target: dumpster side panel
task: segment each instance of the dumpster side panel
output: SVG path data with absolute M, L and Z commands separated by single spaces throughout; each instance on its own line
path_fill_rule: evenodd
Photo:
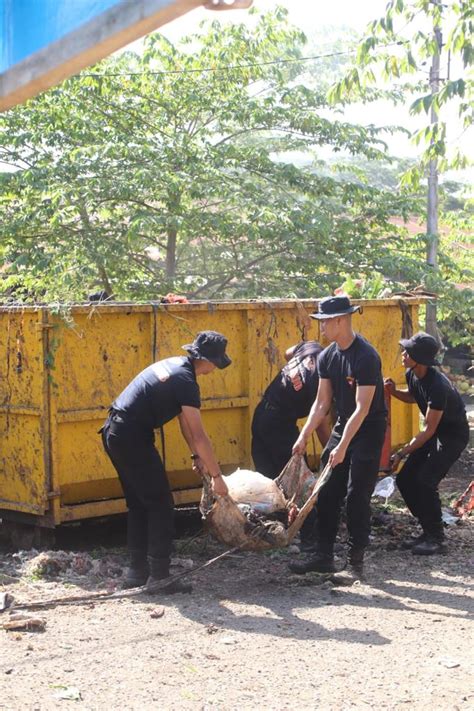
M 250 443 L 252 414 L 265 389 L 285 363 L 284 351 L 304 338 L 320 340 L 319 323 L 309 318 L 317 301 L 288 301 L 173 305 L 111 305 L 72 308 L 73 328 L 53 316 L 33 310 L 1 310 L 0 346 L 6 356 L 0 366 L 0 425 L 3 439 L 0 457 L 0 507 L 41 514 L 50 508 L 53 523 L 123 510 L 122 491 L 115 472 L 103 451 L 98 433 L 111 403 L 134 376 L 153 361 L 182 353 L 181 345 L 191 342 L 198 331 L 211 328 L 227 335 L 232 366 L 200 378 L 203 421 L 224 471 L 251 466 Z M 402 333 L 402 314 L 397 302 L 393 300 L 364 302 L 364 313 L 354 315 L 354 327 L 380 351 L 384 375 L 392 377 L 401 388 L 405 382 L 398 343 Z M 198 500 L 200 480 L 192 471 L 188 450 L 175 420 L 164 427 L 164 453 L 166 466 L 177 504 Z M 418 429 L 418 409 L 392 399 L 392 445 L 407 442 Z M 320 447 L 316 437 L 308 452 L 316 464 Z M 416 331 L 418 304 L 410 303 L 408 307 Z M 156 445 L 162 451 L 161 434 L 156 432 Z
M 108 409 L 114 399 L 131 379 L 150 363 L 150 315 L 123 306 L 113 311 L 102 312 L 100 308 L 91 309 L 88 313 L 73 312 L 74 323 L 71 327 L 57 320 L 57 347 L 55 351 L 52 390 L 52 465 L 61 505 L 123 496 L 115 471 L 103 451 L 100 436 L 98 432 L 106 417 Z
M 42 322 L 42 312 L 9 309 L 0 312 L 0 351 L 4 356 L 0 361 L 0 509 L 12 510 L 26 513 L 43 514 L 48 505 L 48 483 L 47 463 L 49 446 L 48 431 L 47 390 L 44 351 L 44 341 L 46 329 Z

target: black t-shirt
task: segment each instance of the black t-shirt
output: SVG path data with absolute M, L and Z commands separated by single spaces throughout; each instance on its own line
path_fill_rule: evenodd
M 387 413 L 384 396 L 384 392 L 380 358 L 374 347 L 358 333 L 351 345 L 345 350 L 340 349 L 337 343 L 333 343 L 322 352 L 318 360 L 319 377 L 331 380 L 338 418 L 343 422 L 347 421 L 353 413 L 356 407 L 355 395 L 357 386 L 375 386 L 375 393 L 368 414 L 362 424 L 383 420 Z
M 315 399 L 319 382 L 317 367 L 317 357 L 322 350 L 321 345 L 314 341 L 298 343 L 292 357 L 270 384 L 264 394 L 264 399 L 274 407 L 278 408 L 285 417 L 292 420 L 296 420 L 307 416 Z
M 412 370 L 407 370 L 405 374 L 409 392 L 413 395 L 421 411 L 425 416 L 428 405 L 432 410 L 444 411 L 436 431 L 438 435 L 466 424 L 466 411 L 461 396 L 445 375 L 432 367 L 428 367 L 425 377 L 420 380 Z
M 154 429 L 163 425 L 181 413 L 182 405 L 200 408 L 200 392 L 192 362 L 187 356 L 164 359 L 153 364 L 138 374 L 112 404 L 113 409 L 126 415 L 143 426 Z

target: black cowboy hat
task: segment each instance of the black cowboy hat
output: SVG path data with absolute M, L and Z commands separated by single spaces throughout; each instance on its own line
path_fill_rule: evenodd
M 225 352 L 227 340 L 222 334 L 214 331 L 203 331 L 198 333 L 193 343 L 181 346 L 188 352 L 191 357 L 197 360 L 206 360 L 216 365 L 219 369 L 223 369 L 227 367 L 232 363 L 231 359 Z
M 330 296 L 321 300 L 318 305 L 318 311 L 310 315 L 312 318 L 320 320 L 351 314 L 360 309 L 360 305 L 351 305 L 349 298 L 346 296 Z
M 439 365 L 439 363 L 434 359 L 439 350 L 439 345 L 434 337 L 424 332 L 419 332 L 408 339 L 401 339 L 399 342 L 402 347 L 417 364 L 428 366 Z

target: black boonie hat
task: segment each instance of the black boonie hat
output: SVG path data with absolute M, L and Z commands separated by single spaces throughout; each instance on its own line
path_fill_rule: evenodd
M 311 314 L 311 318 L 321 320 L 350 314 L 360 309 L 360 305 L 351 305 L 349 298 L 346 296 L 330 296 L 321 300 L 318 305 L 318 312 Z
M 199 360 L 206 360 L 216 365 L 219 369 L 223 369 L 227 367 L 232 363 L 231 359 L 225 352 L 227 340 L 222 334 L 214 331 L 203 331 L 198 333 L 193 343 L 181 346 L 187 351 L 192 358 Z
M 422 365 L 431 366 L 440 364 L 434 359 L 439 349 L 439 345 L 434 337 L 424 332 L 418 332 L 409 339 L 401 339 L 399 342 L 402 347 L 415 362 Z

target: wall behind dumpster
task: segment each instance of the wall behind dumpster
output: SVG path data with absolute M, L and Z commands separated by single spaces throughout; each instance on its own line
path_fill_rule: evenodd
M 192 341 L 198 331 L 211 328 L 226 334 L 233 363 L 229 368 L 200 378 L 203 419 L 224 471 L 250 466 L 250 426 L 253 412 L 266 386 L 284 364 L 284 351 L 303 337 L 319 340 L 319 322 L 308 318 L 318 302 L 296 301 L 201 303 L 181 305 L 148 305 L 112 304 L 72 308 L 73 327 L 45 309 L 1 310 L 3 359 L 0 384 L 2 436 L 5 442 L 2 453 L 0 508 L 40 514 L 49 509 L 45 522 L 49 524 L 124 510 L 121 488 L 115 473 L 103 451 L 98 431 L 113 400 L 137 373 L 155 360 L 183 353 L 181 346 Z M 402 314 L 397 300 L 364 301 L 364 314 L 354 316 L 354 326 L 377 347 L 382 357 L 384 373 L 404 385 L 398 343 L 402 327 Z M 164 427 L 166 467 L 178 504 L 199 499 L 199 479 L 191 472 L 189 452 L 175 421 Z M 418 417 L 415 409 L 393 400 L 392 443 L 406 442 L 417 428 Z M 416 330 L 417 301 L 410 300 L 409 309 Z M 19 341 L 21 345 L 22 371 L 15 371 Z M 157 447 L 162 450 L 160 434 L 156 435 Z

